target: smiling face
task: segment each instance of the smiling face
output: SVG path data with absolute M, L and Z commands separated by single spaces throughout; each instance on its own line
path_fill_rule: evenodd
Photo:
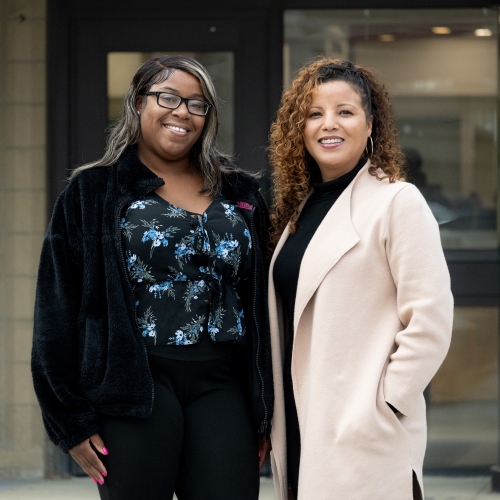
M 324 182 L 338 178 L 354 168 L 363 154 L 368 138 L 371 134 L 373 117 L 367 117 L 363 107 L 361 98 L 351 84 L 338 80 L 324 83 L 318 86 L 312 94 L 312 101 L 307 114 L 303 137 L 306 149 L 319 166 Z
M 139 158 L 147 165 L 151 167 L 159 163 L 172 162 L 189 162 L 191 150 L 200 137 L 206 120 L 205 116 L 193 115 L 189 113 L 185 101 L 176 109 L 167 109 L 158 105 L 156 96 L 142 96 L 137 103 L 137 108 L 140 113 L 140 120 L 141 134 L 138 143 Z M 175 70 L 168 79 L 151 87 L 149 92 L 168 92 L 186 98 L 205 100 L 199 80 L 194 76 L 181 70 Z

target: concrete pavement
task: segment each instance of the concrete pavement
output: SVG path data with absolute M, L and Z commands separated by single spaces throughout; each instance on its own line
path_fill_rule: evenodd
M 8 482 L 0 482 L 0 500 L 98 500 L 96 487 L 89 478 L 73 478 L 64 480 L 47 480 Z M 500 500 L 500 494 L 492 493 L 490 487 L 490 478 L 485 476 L 469 477 L 446 477 L 426 476 L 424 480 L 425 492 L 425 500 Z M 261 481 L 261 492 L 259 500 L 276 500 L 271 479 L 263 477 Z M 314 500 L 307 497 L 305 500 Z

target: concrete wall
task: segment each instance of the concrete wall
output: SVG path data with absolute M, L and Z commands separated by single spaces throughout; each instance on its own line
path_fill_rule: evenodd
M 0 311 L 0 477 L 39 477 L 43 475 L 45 435 L 38 406 L 32 386 L 30 366 L 34 293 L 40 246 L 46 226 L 46 162 L 45 157 L 46 135 L 45 117 L 46 0 L 0 0 Z

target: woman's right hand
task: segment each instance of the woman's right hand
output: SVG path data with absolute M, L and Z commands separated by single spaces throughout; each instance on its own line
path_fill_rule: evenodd
M 92 447 L 91 444 L 103 455 L 107 455 L 108 453 L 101 438 L 98 434 L 94 434 L 88 439 L 69 450 L 69 453 L 72 457 L 93 480 L 101 485 L 104 483 L 104 479 L 107 475 L 106 469 L 98 456 Z

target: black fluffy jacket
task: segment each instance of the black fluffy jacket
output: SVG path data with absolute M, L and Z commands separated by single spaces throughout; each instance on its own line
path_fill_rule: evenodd
M 65 452 L 100 430 L 100 415 L 125 416 L 143 418 L 150 416 L 153 403 L 153 384 L 144 342 L 135 322 L 135 304 L 133 291 L 129 283 L 121 244 L 120 221 L 123 211 L 130 203 L 162 185 L 164 181 L 139 161 L 135 148 L 129 147 L 114 166 L 90 168 L 77 175 L 58 197 L 42 248 L 36 294 L 32 364 L 34 386 L 41 407 L 44 423 L 50 439 Z M 229 168 L 223 175 L 222 191 L 231 201 L 244 203 L 241 212 L 252 234 L 253 246 L 253 266 L 251 278 L 245 281 L 242 297 L 247 325 L 245 356 L 257 434 L 268 434 L 273 408 L 273 395 L 269 327 L 267 312 L 267 267 L 265 262 L 268 222 L 268 213 L 256 180 L 247 174 Z

